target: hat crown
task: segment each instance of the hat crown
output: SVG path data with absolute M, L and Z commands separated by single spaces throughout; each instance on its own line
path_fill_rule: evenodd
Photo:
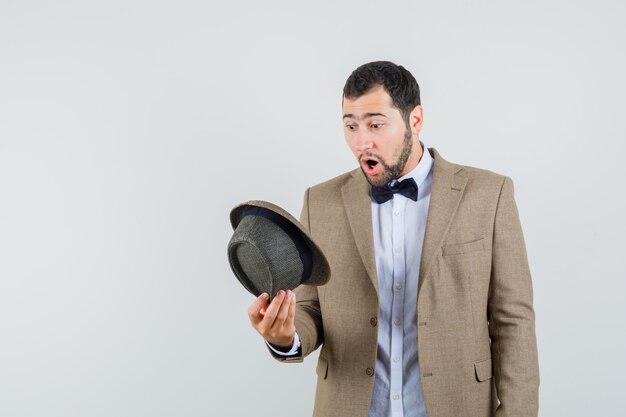
M 256 215 L 247 215 L 241 220 L 228 245 L 230 263 L 233 271 L 244 287 L 250 292 L 256 295 L 266 292 L 273 296 L 278 289 L 285 288 L 295 288 L 300 283 L 304 269 L 299 253 L 292 239 L 278 226 L 270 220 Z
M 326 258 L 318 245 L 313 240 L 307 228 L 282 208 L 266 201 L 255 200 L 237 205 L 230 211 L 230 219 L 234 232 L 228 244 L 228 256 L 231 268 L 242 285 L 256 297 L 266 291 L 272 299 L 278 289 L 293 289 L 301 284 L 314 285 L 324 285 L 331 277 L 330 267 Z

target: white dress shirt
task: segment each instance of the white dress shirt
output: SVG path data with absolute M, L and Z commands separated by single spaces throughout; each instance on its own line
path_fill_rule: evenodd
M 417 344 L 417 303 L 419 270 L 432 184 L 433 158 L 420 140 L 423 154 L 417 166 L 398 181 L 413 177 L 418 187 L 418 200 L 414 201 L 399 194 L 394 194 L 394 198 L 380 205 L 372 200 L 371 208 L 374 244 L 379 291 L 378 345 L 374 385 L 369 414 L 370 417 L 427 417 L 421 386 Z M 267 344 L 277 354 L 288 356 L 295 354 L 300 343 L 296 332 L 294 344 L 290 352 L 282 352 Z
M 399 179 L 413 178 L 418 186 L 418 200 L 414 201 L 399 194 L 394 194 L 394 198 L 382 204 L 371 201 L 373 232 L 379 292 L 378 349 L 373 392 L 369 416 L 412 417 L 427 417 L 423 400 L 417 344 L 417 311 L 418 279 L 425 228 L 432 186 L 432 175 L 433 159 L 424 145 L 420 140 L 423 154 L 417 166 L 407 174 Z

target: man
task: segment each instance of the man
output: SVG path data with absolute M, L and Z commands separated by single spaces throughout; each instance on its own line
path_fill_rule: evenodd
M 511 179 L 489 171 L 448 162 L 433 148 L 426 148 L 419 138 L 423 120 L 418 84 L 408 70 L 389 62 L 372 62 L 355 69 L 345 84 L 342 103 L 345 139 L 361 167 L 306 190 L 301 219 L 328 258 L 332 275 L 329 283 L 320 287 L 302 285 L 293 292 L 280 291 L 269 306 L 266 293 L 253 302 L 247 311 L 253 327 L 265 338 L 273 356 L 278 360 L 298 362 L 322 345 L 317 366 L 318 378 L 314 416 L 345 416 L 512 417 L 537 416 L 539 376 L 532 301 L 531 277 Z

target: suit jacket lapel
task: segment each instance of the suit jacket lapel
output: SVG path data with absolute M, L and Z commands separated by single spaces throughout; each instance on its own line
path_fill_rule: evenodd
M 433 176 L 433 181 L 420 264 L 418 288 L 418 293 L 435 256 L 442 245 L 452 220 L 462 197 L 468 179 L 455 175 L 462 167 L 444 160 L 434 148 L 428 148 L 434 159 Z
M 374 249 L 372 219 L 371 214 L 371 203 L 370 186 L 361 170 L 357 169 L 352 172 L 352 176 L 341 189 L 344 205 L 352 233 L 359 253 L 362 259 L 363 263 L 372 283 L 378 294 L 378 282 Z
M 454 175 L 463 168 L 456 164 L 451 163 L 442 158 L 435 148 L 427 148 L 434 158 L 433 175 L 433 181 L 420 264 L 418 291 L 421 287 L 434 257 L 442 245 L 450 224 L 459 204 L 467 182 L 466 178 Z M 351 230 L 360 256 L 372 283 L 378 294 L 378 283 L 374 248 L 372 223 L 370 186 L 361 170 L 357 168 L 341 190 L 344 204 Z

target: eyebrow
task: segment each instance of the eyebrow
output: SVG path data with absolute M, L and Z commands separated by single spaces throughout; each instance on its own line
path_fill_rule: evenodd
M 368 113 L 365 113 L 360 119 L 365 119 L 368 118 L 376 116 L 381 116 L 386 118 L 387 116 L 382 113 L 372 112 Z M 344 114 L 343 117 L 343 119 L 350 118 L 356 119 L 358 120 L 359 118 L 354 115 L 355 114 Z

